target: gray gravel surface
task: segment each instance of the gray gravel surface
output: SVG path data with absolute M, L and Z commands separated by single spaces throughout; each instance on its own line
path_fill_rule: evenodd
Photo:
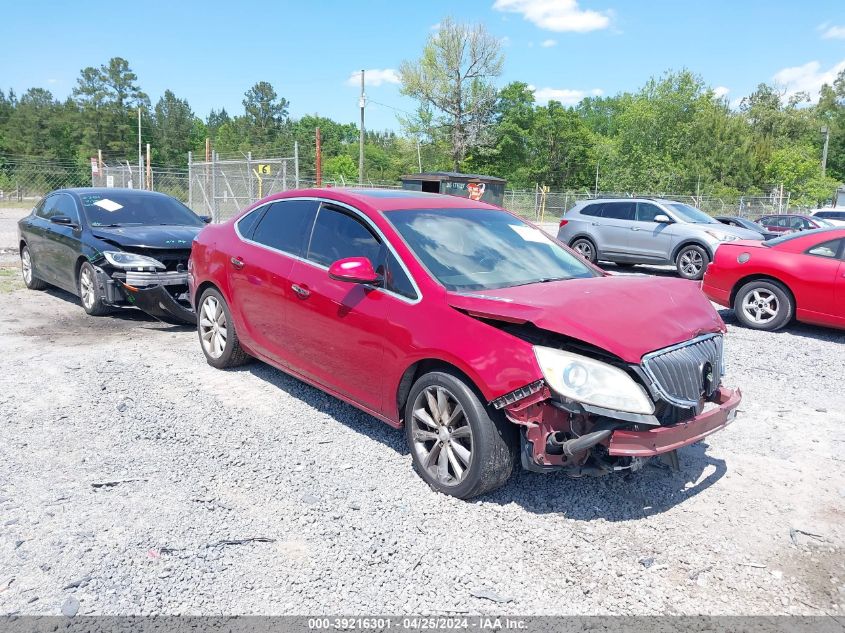
M 797 325 L 775 335 L 738 328 L 728 311 L 727 384 L 740 385 L 746 396 L 735 424 L 680 453 L 681 473 L 650 465 L 632 476 L 582 480 L 520 472 L 501 490 L 468 503 L 434 493 L 413 473 L 402 433 L 262 363 L 222 372 L 206 365 L 193 330 L 162 324 L 131 310 L 100 318 L 87 317 L 72 297 L 60 291 L 0 293 L 0 614 L 300 614 L 444 612 L 535 614 L 845 614 L 845 483 L 843 455 L 845 333 Z

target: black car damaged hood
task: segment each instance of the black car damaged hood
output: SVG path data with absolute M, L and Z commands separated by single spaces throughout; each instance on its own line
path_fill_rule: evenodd
M 132 225 L 116 227 L 92 227 L 91 232 L 93 236 L 119 246 L 130 248 L 170 249 L 190 249 L 193 240 L 203 227 L 199 226 L 148 225 Z

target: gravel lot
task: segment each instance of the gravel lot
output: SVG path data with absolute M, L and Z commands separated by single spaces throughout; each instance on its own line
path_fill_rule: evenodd
M 132 310 L 101 318 L 87 317 L 71 296 L 59 291 L 29 292 L 6 267 L 0 285 L 0 614 L 178 614 L 496 613 L 519 614 L 830 614 L 845 617 L 845 446 L 844 333 L 799 325 L 772 336 L 739 328 L 728 311 L 727 384 L 740 385 L 746 397 L 737 420 L 729 429 L 681 451 L 681 473 L 650 465 L 632 476 L 581 480 L 519 472 L 505 488 L 469 503 L 435 494 L 413 473 L 402 433 L 262 363 L 223 373 L 206 365 L 193 330 L 160 323 Z

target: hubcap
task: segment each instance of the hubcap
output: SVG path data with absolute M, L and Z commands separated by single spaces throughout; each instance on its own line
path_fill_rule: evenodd
M 680 262 L 683 273 L 688 276 L 697 276 L 702 270 L 704 263 L 703 256 L 698 251 L 688 250 L 681 255 Z
M 80 293 L 83 304 L 86 308 L 90 309 L 93 305 L 95 301 L 95 286 L 92 274 L 88 267 L 82 269 L 80 276 Z
M 206 353 L 213 358 L 219 358 L 223 353 L 227 340 L 227 328 L 226 317 L 221 302 L 213 296 L 208 296 L 202 305 L 199 323 L 199 327 L 202 345 Z
M 445 388 L 438 386 L 431 386 L 423 390 L 414 401 L 412 424 L 413 449 L 420 463 L 429 475 L 445 486 L 456 486 L 464 479 L 471 465 L 473 444 L 472 431 L 465 413 L 455 397 Z
M 755 289 L 750 291 L 744 296 L 741 304 L 743 312 L 748 319 L 755 323 L 764 324 L 769 322 L 776 318 L 779 312 L 779 302 L 777 296 L 773 293 L 764 289 Z
M 31 284 L 32 278 L 32 267 L 31 256 L 28 248 L 24 248 L 21 254 L 22 273 L 24 280 L 27 285 Z
M 592 258 L 592 247 L 588 242 L 584 241 L 580 241 L 575 244 L 574 249 L 586 259 L 591 260 Z

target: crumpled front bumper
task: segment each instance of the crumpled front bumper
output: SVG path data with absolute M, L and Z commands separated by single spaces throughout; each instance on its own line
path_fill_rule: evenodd
M 694 443 L 713 433 L 722 429 L 734 420 L 742 397 L 740 390 L 721 387 L 715 400 L 714 407 L 686 421 L 669 426 L 656 427 L 641 431 L 617 429 L 610 435 L 608 451 L 611 456 L 647 457 L 663 454 Z
M 182 305 L 161 285 L 144 288 L 136 288 L 121 283 L 123 289 L 131 303 L 146 313 L 158 318 L 169 319 L 175 319 L 190 324 L 196 324 L 196 312 Z

